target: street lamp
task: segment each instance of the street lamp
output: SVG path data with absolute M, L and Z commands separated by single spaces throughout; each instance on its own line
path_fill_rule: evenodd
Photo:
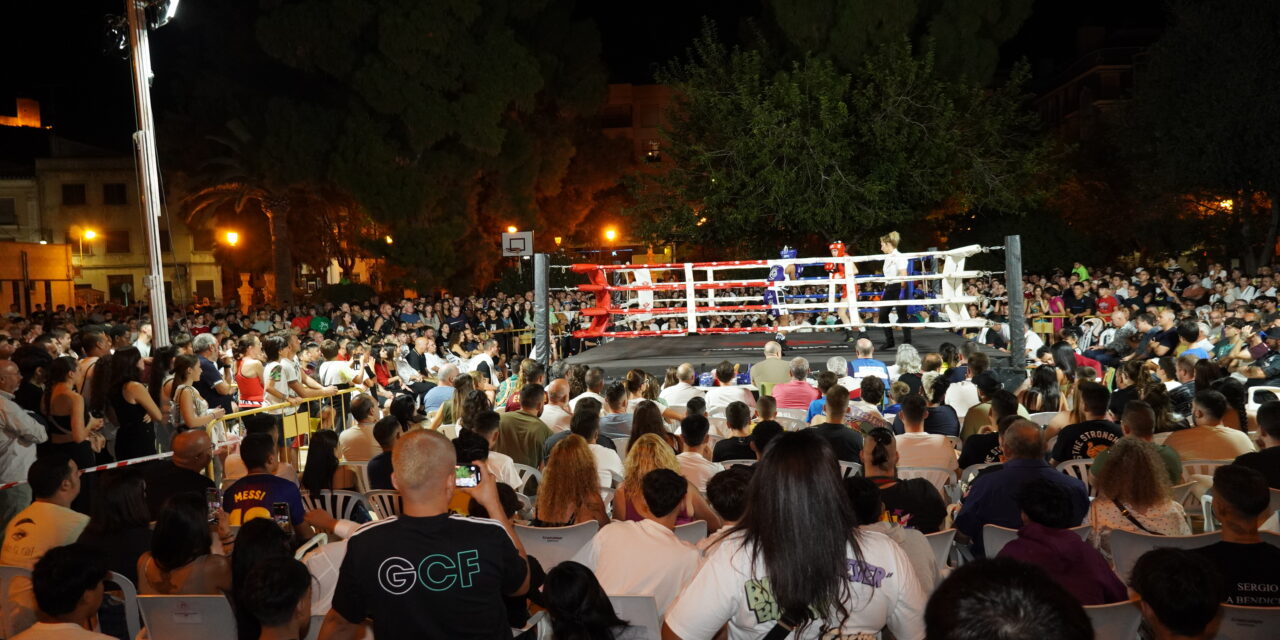
M 390 235 L 385 235 L 384 238 L 386 245 L 390 245 L 394 244 L 394 240 L 392 236 Z
M 238 232 L 234 231 L 226 231 L 224 237 L 227 245 L 233 247 L 237 246 L 240 236 Z
M 513 234 L 518 232 L 518 228 L 513 225 L 511 225 L 507 227 L 507 232 Z
M 83 229 L 80 234 L 79 247 L 80 258 L 83 260 L 84 254 L 84 241 L 87 239 L 91 241 L 97 237 L 96 231 L 89 229 Z
M 615 241 L 617 237 L 617 232 L 615 228 L 609 226 L 604 232 L 604 236 L 607 241 L 611 243 Z

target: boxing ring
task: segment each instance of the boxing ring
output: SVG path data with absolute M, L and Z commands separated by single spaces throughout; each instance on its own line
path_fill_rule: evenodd
M 964 280 L 1000 273 L 965 269 L 968 257 L 1006 247 L 967 246 L 943 251 L 926 251 L 896 254 L 908 264 L 907 275 L 862 274 L 857 265 L 884 263 L 887 254 L 847 256 L 833 244 L 833 256 L 801 258 L 785 248 L 780 258 L 772 259 L 633 265 L 577 264 L 561 267 L 585 276 L 588 281 L 572 289 L 594 295 L 594 304 L 579 311 L 591 324 L 572 333 L 575 338 L 632 338 L 704 334 L 785 333 L 802 330 L 837 329 L 856 331 L 875 327 L 957 329 L 985 327 L 988 320 L 970 315 L 967 306 L 978 298 L 964 294 Z M 709 317 L 759 316 L 763 313 L 773 319 L 771 326 L 699 327 L 699 319 Z M 787 324 L 791 314 L 837 312 L 841 322 L 834 324 Z M 877 313 L 884 307 L 897 314 L 896 321 L 878 322 L 863 318 L 864 314 Z M 664 320 L 669 328 L 636 329 L 626 326 Z M 884 299 L 883 290 L 898 283 L 903 297 Z M 907 313 L 925 316 L 918 321 L 905 321 Z

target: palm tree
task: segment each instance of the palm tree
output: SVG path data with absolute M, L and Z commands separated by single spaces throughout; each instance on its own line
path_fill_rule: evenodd
M 184 198 L 182 204 L 188 224 L 205 220 L 229 207 L 237 215 L 243 215 L 250 206 L 256 206 L 268 219 L 273 255 L 273 270 L 275 277 L 275 297 L 278 304 L 287 305 L 293 302 L 293 263 L 288 222 L 290 212 L 297 200 L 310 197 L 310 190 L 304 185 L 279 181 L 266 171 L 257 146 L 260 142 L 242 121 L 235 120 L 227 124 L 228 136 L 208 136 L 211 140 L 225 148 L 226 155 L 210 159 L 204 166 L 202 185 Z

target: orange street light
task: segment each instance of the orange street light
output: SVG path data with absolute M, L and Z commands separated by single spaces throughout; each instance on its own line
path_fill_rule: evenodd
M 604 236 L 607 241 L 612 242 L 616 240 L 618 235 L 616 229 L 612 227 L 608 227 L 604 232 Z
M 510 233 L 517 233 L 518 231 L 517 227 L 513 225 L 507 227 L 507 232 Z
M 392 236 L 391 235 L 387 235 L 383 237 L 386 243 L 386 244 L 390 245 L 394 244 L 394 241 Z
M 224 236 L 226 244 L 234 248 L 238 244 L 240 237 L 239 233 L 235 231 L 226 231 Z
M 561 246 L 563 238 L 559 236 L 557 236 L 553 238 L 556 245 L 557 247 Z
M 92 240 L 97 237 L 97 232 L 91 229 L 87 229 L 83 231 L 82 236 L 85 239 Z

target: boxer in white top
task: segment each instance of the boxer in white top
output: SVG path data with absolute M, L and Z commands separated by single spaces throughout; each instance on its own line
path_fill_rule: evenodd
M 895 277 L 907 275 L 908 271 L 907 261 L 898 250 L 901 235 L 896 231 L 892 231 L 880 238 L 880 250 L 887 255 L 883 267 L 883 272 L 886 277 Z M 901 282 L 886 283 L 882 300 L 887 301 L 902 299 L 903 286 Z M 881 349 L 892 349 L 896 347 L 892 327 L 884 327 L 885 343 L 881 345 Z M 883 306 L 879 308 L 878 323 L 886 323 L 890 322 L 889 314 L 895 307 Z M 904 343 L 911 344 L 911 329 L 904 327 L 903 332 Z M 906 316 L 906 309 L 902 307 L 896 307 L 897 314 L 900 322 Z

